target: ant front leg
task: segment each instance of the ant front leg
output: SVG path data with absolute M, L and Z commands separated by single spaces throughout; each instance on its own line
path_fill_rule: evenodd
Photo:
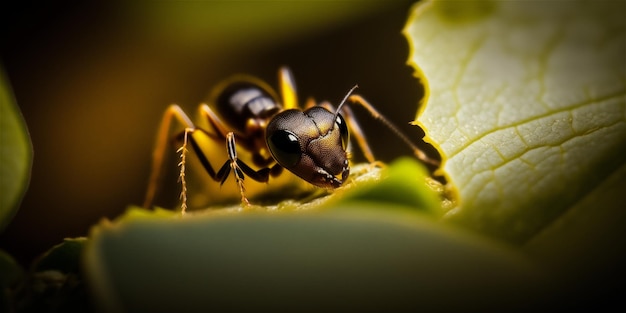
M 155 197 L 162 182 L 163 171 L 163 167 L 170 137 L 173 120 L 177 121 L 186 128 L 182 133 L 183 137 L 183 144 L 177 151 L 180 155 L 181 160 L 178 165 L 180 167 L 179 178 L 181 185 L 181 211 L 183 215 L 186 211 L 187 205 L 187 185 L 185 176 L 186 172 L 186 159 L 188 142 L 191 142 L 194 149 L 208 172 L 215 180 L 216 174 L 193 138 L 193 133 L 198 130 L 191 120 L 178 105 L 173 104 L 168 107 L 163 115 L 159 128 L 153 156 L 151 174 L 143 206 L 144 208 L 148 208 L 152 207 Z M 209 110 L 202 115 L 206 115 L 211 122 L 211 126 L 214 128 L 215 132 L 211 133 L 204 131 L 212 140 L 218 140 L 225 137 L 222 134 L 225 128 L 219 119 L 211 120 L 214 115 L 206 105 L 200 108 L 201 112 Z M 182 136 L 180 134 L 176 137 Z
M 185 214 L 187 206 L 187 193 L 186 170 L 188 147 L 190 145 L 205 170 L 213 180 L 223 183 L 228 177 L 231 171 L 234 171 L 242 197 L 242 202 L 249 204 L 244 194 L 243 181 L 244 174 L 249 176 L 253 179 L 262 182 L 267 182 L 270 172 L 269 168 L 255 171 L 246 164 L 237 158 L 234 134 L 227 131 L 227 127 L 221 122 L 208 106 L 204 105 L 200 106 L 200 115 L 209 122 L 209 130 L 197 128 L 181 108 L 177 105 L 170 105 L 166 110 L 161 121 L 153 154 L 152 169 L 144 204 L 145 209 L 151 207 L 162 181 L 163 171 L 163 166 L 167 152 L 168 144 L 171 139 L 170 134 L 173 121 L 177 121 L 185 127 L 184 131 L 173 137 L 184 142 L 176 152 L 180 154 L 179 171 L 179 180 L 181 184 L 181 212 Z M 199 131 L 211 140 L 216 141 L 226 140 L 227 148 L 229 158 L 219 169 L 215 171 L 194 136 Z
M 223 184 L 228 178 L 231 172 L 234 172 L 235 179 L 240 191 L 241 200 L 246 206 L 250 204 L 245 195 L 244 179 L 246 175 L 258 182 L 264 183 L 268 181 L 270 174 L 274 172 L 275 168 L 266 167 L 257 171 L 253 169 L 237 157 L 235 136 L 233 132 L 226 133 L 226 148 L 228 156 L 228 160 L 223 164 L 217 172 L 213 168 L 198 143 L 193 136 L 193 132 L 200 131 L 210 136 L 210 134 L 202 129 L 197 129 L 187 128 L 184 133 L 183 146 L 178 150 L 181 154 L 180 171 L 180 178 L 183 191 L 181 195 L 183 214 L 186 209 L 186 194 L 185 167 L 187 148 L 187 144 L 190 144 L 200 162 L 212 179 Z M 219 123 L 219 120 L 211 120 L 210 123 Z
M 250 167 L 244 162 L 237 158 L 235 137 L 233 132 L 229 132 L 226 139 L 227 143 L 227 151 L 229 156 L 229 160 L 224 165 L 217 174 L 217 178 L 221 179 L 220 183 L 223 184 L 228 177 L 231 171 L 234 173 L 236 181 L 240 190 L 241 200 L 246 205 L 250 204 L 245 195 L 245 188 L 243 182 L 246 175 L 258 182 L 268 182 L 271 170 L 271 169 L 267 167 L 256 171 Z

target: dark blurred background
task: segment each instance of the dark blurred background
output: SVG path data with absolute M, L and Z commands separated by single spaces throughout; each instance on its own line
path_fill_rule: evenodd
M 141 205 L 146 187 L 153 144 L 162 113 L 169 103 L 178 103 L 191 115 L 217 82 L 235 73 L 252 74 L 275 86 L 279 65 L 288 65 L 294 73 L 301 100 L 308 96 L 337 103 L 352 85 L 359 83 L 359 92 L 417 142 L 423 135 L 420 129 L 407 125 L 414 118 L 422 92 L 411 68 L 406 63 L 409 53 L 407 41 L 401 33 L 414 1 L 305 1 L 299 2 L 267 1 L 145 1 L 106 1 L 81 4 L 2 4 L 0 9 L 1 37 L 0 59 L 30 131 L 34 150 L 34 160 L 30 185 L 17 214 L 0 236 L 0 248 L 10 253 L 22 264 L 28 264 L 33 258 L 64 238 L 87 235 L 90 227 L 103 217 L 114 218 L 131 205 Z M 411 153 L 397 139 L 359 108 L 354 108 L 378 159 L 388 161 Z

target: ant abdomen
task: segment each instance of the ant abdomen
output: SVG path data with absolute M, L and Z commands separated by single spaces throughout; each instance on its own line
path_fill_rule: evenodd
M 270 92 L 262 86 L 256 83 L 248 81 L 238 81 L 236 82 L 231 82 L 220 91 L 216 99 L 212 102 L 215 104 L 217 112 L 232 129 L 240 134 L 244 134 L 248 132 L 249 120 L 266 120 L 281 110 L 281 107 Z

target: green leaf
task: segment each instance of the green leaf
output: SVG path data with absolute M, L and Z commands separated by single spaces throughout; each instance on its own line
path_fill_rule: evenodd
M 16 283 L 23 274 L 23 270 L 17 262 L 13 258 L 13 257 L 2 250 L 0 250 L 0 288 L 6 288 Z
M 54 246 L 35 261 L 33 267 L 33 271 L 40 272 L 52 270 L 59 271 L 63 273 L 80 273 L 80 256 L 87 241 L 87 238 L 81 238 L 67 238 L 60 244 Z
M 302 211 L 312 209 L 334 209 L 341 206 L 345 203 L 362 202 L 379 202 L 384 209 L 384 204 L 394 204 L 412 208 L 438 216 L 442 215 L 442 207 L 440 197 L 441 191 L 437 189 L 437 185 L 429 179 L 426 169 L 415 158 L 401 158 L 388 165 L 361 163 L 352 165 L 350 176 L 346 184 L 339 189 L 329 192 L 323 189 L 319 189 L 303 198 L 293 199 L 285 199 L 276 204 L 266 205 L 253 204 L 245 209 L 249 211 L 269 212 L 284 211 Z M 157 218 L 170 217 L 176 214 L 169 210 L 159 209 L 153 212 L 131 207 L 124 215 L 115 220 L 120 221 L 131 219 Z M 218 213 L 237 213 L 242 211 L 241 204 L 237 204 L 225 206 L 221 205 L 213 206 L 200 210 L 186 212 L 192 215 L 201 215 Z
M 427 103 L 416 119 L 444 157 L 443 170 L 459 192 L 458 207 L 447 213 L 447 219 L 514 243 L 524 243 L 584 201 L 601 202 L 609 211 L 623 210 L 618 197 L 612 202 L 596 197 L 598 188 L 626 163 L 626 20 L 623 15 L 626 10 L 626 1 L 579 1 L 575 2 L 535 1 L 473 1 L 455 2 L 435 1 L 420 3 L 415 9 L 404 31 L 412 47 L 410 59 L 427 90 Z
M 265 310 L 282 311 L 321 310 L 444 309 L 487 309 L 520 303 L 519 295 L 525 295 L 523 305 L 534 306 L 540 298 L 544 279 L 531 263 L 518 253 L 486 239 L 441 225 L 437 220 L 441 211 L 439 198 L 425 183 L 426 170 L 416 160 L 406 158 L 381 168 L 368 164 L 355 166 L 349 184 L 327 196 L 303 204 L 290 199 L 274 206 L 231 207 L 179 214 L 160 210 L 154 212 L 131 207 L 126 214 L 111 222 L 106 220 L 92 229 L 84 257 L 86 273 L 98 307 L 108 311 L 148 311 Z M 456 301 L 443 301 L 451 294 L 455 294 Z
M 380 174 L 372 165 L 359 166 L 355 167 L 355 171 L 365 171 L 365 175 L 361 175 L 353 179 L 345 188 L 346 192 L 337 192 L 338 194 L 327 201 L 327 207 L 337 207 L 344 203 L 359 202 L 379 203 L 383 208 L 387 204 L 393 204 L 429 213 L 439 217 L 442 213 L 442 207 L 440 198 L 436 192 L 429 187 L 428 174 L 424 166 L 413 158 L 405 157 L 397 160 L 382 169 Z
M 10 312 L 11 308 L 11 303 L 13 295 L 13 289 L 16 285 L 23 275 L 23 270 L 11 256 L 4 251 L 0 249 L 0 311 L 5 312 Z
M 626 262 L 626 210 L 616 207 L 615 200 L 620 201 L 626 188 L 626 165 L 624 165 L 566 212 L 555 222 L 534 237 L 524 245 L 524 251 L 560 277 L 567 284 L 571 285 L 585 281 L 598 285 L 602 284 L 601 292 L 605 292 L 610 287 L 623 285 L 623 275 L 616 275 L 615 271 L 623 272 L 623 266 Z
M 147 5 L 141 2 L 123 2 L 118 5 L 119 11 L 134 17 L 140 25 L 158 36 L 158 40 L 170 42 L 178 47 L 195 47 L 203 45 L 219 43 L 221 48 L 230 48 L 233 44 L 250 43 L 258 49 L 263 49 L 269 44 L 285 40 L 297 35 L 303 36 L 331 29 L 346 22 L 377 11 L 404 4 L 398 1 L 366 1 L 355 6 L 352 2 L 335 1 L 331 2 L 325 1 L 247 1 L 243 2 L 199 1 L 161 1 Z M 172 23 L 163 23 L 164 19 Z
M 4 228 L 12 218 L 19 206 L 23 194 L 27 187 L 30 175 L 30 171 L 32 160 L 32 150 L 30 140 L 27 129 L 20 112 L 17 106 L 9 84 L 0 67 L 0 231 Z
M 35 261 L 27 278 L 20 286 L 13 299 L 14 310 L 32 312 L 87 312 L 92 311 L 91 302 L 82 274 L 81 259 L 87 238 L 69 238 L 48 250 Z
M 105 223 L 93 229 L 85 257 L 87 274 L 98 306 L 106 312 L 164 311 L 259 310 L 281 311 L 330 310 L 458 309 L 492 309 L 521 302 L 532 305 L 543 280 L 535 268 L 522 257 L 505 247 L 454 229 L 444 227 L 409 208 L 387 204 L 384 211 L 377 204 L 345 204 L 340 210 L 285 211 L 271 214 L 248 210 L 240 214 L 202 215 L 173 219 L 137 219 L 115 223 Z M 452 295 L 455 301 L 445 301 Z

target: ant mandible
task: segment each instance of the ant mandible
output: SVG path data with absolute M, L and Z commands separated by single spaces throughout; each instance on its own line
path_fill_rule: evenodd
M 278 102 L 272 89 L 260 80 L 252 77 L 242 76 L 226 81 L 216 89 L 214 100 L 210 105 L 202 104 L 199 109 L 202 116 L 208 121 L 209 129 L 198 128 L 177 104 L 170 105 L 163 115 L 153 156 L 152 170 L 144 205 L 147 209 L 152 205 L 159 183 L 171 125 L 173 118 L 183 124 L 186 128 L 175 137 L 182 140 L 182 145 L 177 151 L 180 155 L 181 208 L 183 215 L 187 207 L 186 158 L 189 145 L 211 178 L 222 185 L 232 172 L 236 180 L 243 204 L 249 205 L 243 184 L 245 175 L 258 182 L 268 182 L 269 178 L 279 176 L 284 168 L 311 184 L 320 187 L 331 189 L 339 188 L 347 180 L 350 170 L 347 148 L 351 132 L 368 162 L 374 163 L 375 159 L 362 131 L 349 107 L 343 105 L 348 101 L 362 106 L 376 119 L 380 121 L 390 129 L 412 149 L 416 157 L 425 163 L 437 166 L 439 162 L 430 158 L 360 95 L 352 94 L 358 85 L 352 87 L 335 110 L 328 102 L 317 103 L 311 99 L 306 103 L 304 111 L 298 108 L 298 101 L 292 74 L 288 68 L 282 66 L 279 71 L 279 81 L 282 103 Z M 226 142 L 228 159 L 216 172 L 194 136 L 195 132 L 202 132 L 212 140 Z M 237 157 L 237 147 L 252 153 L 252 163 L 261 169 L 256 170 Z

